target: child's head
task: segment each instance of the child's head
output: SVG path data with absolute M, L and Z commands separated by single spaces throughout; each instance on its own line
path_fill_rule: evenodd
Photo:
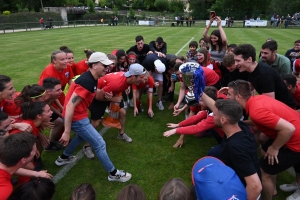
M 204 38 L 202 38 L 199 40 L 199 44 L 200 48 L 204 43 L 206 43 Z
M 189 48 L 191 52 L 195 52 L 198 47 L 198 43 L 195 41 L 191 41 L 189 44 Z
M 96 200 L 96 194 L 95 190 L 91 184 L 87 183 L 83 183 L 75 188 L 72 193 L 69 199 L 70 200 Z
M 229 46 L 228 44 L 227 50 L 227 54 L 233 54 L 234 49 L 238 46 L 235 44 L 230 44 Z
M 146 200 L 145 195 L 143 191 L 138 185 L 130 184 L 126 186 L 118 193 L 117 200 Z
M 158 200 L 191 200 L 190 190 L 189 189 L 182 179 L 178 178 L 173 178 L 166 182 L 162 188 L 159 195 Z
M 217 98 L 217 89 L 215 87 L 211 86 L 206 86 L 204 90 L 204 93 L 208 96 L 214 100 L 218 99 Z M 206 110 L 207 108 L 207 106 L 204 101 L 200 98 L 199 101 L 199 105 L 201 106 L 202 110 Z

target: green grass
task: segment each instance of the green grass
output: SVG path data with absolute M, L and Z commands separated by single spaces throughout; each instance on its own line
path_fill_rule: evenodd
M 165 103 L 165 111 L 159 111 L 154 104 L 155 117 L 150 119 L 143 113 L 134 119 L 132 109 L 128 109 L 125 132 L 134 140 L 131 145 L 117 139 L 117 129 L 110 129 L 104 136 L 109 156 L 117 168 L 126 170 L 133 174 L 133 178 L 127 183 L 113 183 L 107 181 L 107 174 L 97 159 L 89 160 L 85 157 L 79 161 L 57 185 L 57 191 L 53 199 L 59 200 L 68 199 L 73 189 L 81 183 L 86 182 L 92 183 L 97 192 L 98 199 L 114 200 L 121 188 L 130 183 L 141 186 L 149 200 L 157 199 L 160 189 L 169 178 L 181 177 L 187 184 L 191 186 L 191 169 L 195 161 L 206 154 L 209 148 L 216 144 L 213 138 L 196 138 L 192 136 L 186 137 L 184 146 L 180 149 L 172 148 L 179 135 L 163 138 L 162 133 L 167 130 L 165 124 L 169 122 L 177 123 L 183 120 L 184 116 L 173 117 L 171 111 L 167 110 L 168 103 Z M 204 27 L 193 27 L 189 28 L 183 27 L 138 27 L 134 26 L 128 27 L 123 26 L 115 27 L 99 27 L 92 27 L 66 28 L 42 31 L 21 32 L 1 35 L 0 40 L 1 45 L 0 52 L 1 73 L 11 77 L 17 90 L 20 91 L 24 85 L 36 83 L 43 68 L 50 62 L 50 53 L 64 44 L 74 51 L 75 62 L 85 57 L 82 49 L 87 48 L 108 53 L 115 49 L 129 49 L 135 42 L 135 35 L 143 35 L 147 43 L 161 35 L 168 44 L 168 53 L 175 53 L 192 38 L 197 41 L 201 38 Z M 225 28 L 229 43 L 251 43 L 256 47 L 258 55 L 261 46 L 267 38 L 271 37 L 277 41 L 279 45 L 278 53 L 284 54 L 286 50 L 292 47 L 295 40 L 299 39 L 298 29 L 247 28 Z M 45 169 L 54 175 L 62 168 L 53 164 L 60 152 L 56 153 L 43 153 L 42 157 Z M 285 172 L 278 176 L 278 185 L 295 181 L 292 176 Z M 280 194 L 280 199 L 285 199 L 289 194 L 278 190 Z M 187 45 L 178 55 L 184 55 L 188 49 Z M 146 104 L 144 96 L 143 103 Z

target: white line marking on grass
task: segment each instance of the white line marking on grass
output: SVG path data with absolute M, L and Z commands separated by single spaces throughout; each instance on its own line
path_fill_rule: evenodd
M 180 53 L 182 50 L 182 49 L 186 47 L 194 38 L 193 36 L 187 43 L 183 46 L 182 47 L 175 55 L 177 56 L 179 52 Z
M 67 164 L 52 178 L 52 180 L 55 184 L 65 176 L 72 167 L 76 165 L 76 164 L 84 155 L 83 151 L 81 149 L 76 155 L 77 159 L 73 163 Z M 109 129 L 108 127 L 103 127 L 99 132 L 99 133 L 102 137 Z

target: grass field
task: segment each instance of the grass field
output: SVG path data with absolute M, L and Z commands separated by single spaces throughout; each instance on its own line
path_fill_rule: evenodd
M 109 129 L 104 136 L 109 156 L 117 168 L 126 170 L 133 174 L 133 178 L 127 183 L 115 183 L 107 181 L 107 174 L 97 159 L 89 160 L 84 157 L 57 183 L 57 191 L 53 199 L 58 200 L 68 199 L 74 187 L 84 182 L 92 183 L 97 192 L 98 199 L 111 200 L 115 199 L 121 188 L 130 183 L 140 185 L 146 194 L 147 199 L 152 200 L 157 199 L 160 189 L 169 178 L 181 177 L 187 184 L 191 186 L 191 169 L 195 161 L 206 154 L 207 150 L 216 144 L 213 138 L 204 138 L 186 137 L 184 146 L 180 149 L 171 148 L 180 136 L 176 135 L 168 138 L 163 138 L 162 133 L 167 130 L 165 124 L 169 122 L 176 123 L 183 120 L 184 116 L 172 117 L 172 111 L 166 109 L 169 103 L 165 103 L 165 111 L 160 111 L 154 106 L 155 117 L 151 120 L 144 113 L 134 118 L 132 109 L 128 109 L 125 132 L 134 140 L 131 145 L 117 139 L 117 129 Z M 204 27 L 138 27 L 134 26 L 126 27 L 101 27 L 84 27 L 25 32 L 0 35 L 0 55 L 1 73 L 11 77 L 17 90 L 20 91 L 24 85 L 36 83 L 42 70 L 50 61 L 50 53 L 64 44 L 74 51 L 75 62 L 85 57 L 82 49 L 87 48 L 107 53 L 115 49 L 128 49 L 135 44 L 135 35 L 143 35 L 146 44 L 160 36 L 168 43 L 168 53 L 184 55 L 188 49 L 187 42 L 192 39 L 197 41 L 201 38 Z M 237 44 L 250 43 L 256 47 L 258 55 L 261 46 L 267 38 L 273 38 L 279 43 L 279 54 L 284 54 L 286 50 L 292 47 L 295 40 L 299 39 L 299 31 L 295 29 L 244 28 L 225 28 L 228 42 Z M 61 152 L 55 153 L 42 153 L 44 168 L 54 175 L 62 168 L 55 165 L 54 161 Z M 292 176 L 286 172 L 279 175 L 277 185 L 295 181 Z M 289 194 L 278 190 L 280 194 L 279 199 L 285 199 Z

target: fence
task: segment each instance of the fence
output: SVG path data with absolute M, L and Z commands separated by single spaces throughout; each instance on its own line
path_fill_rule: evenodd
M 106 20 L 102 23 L 98 20 L 75 20 L 73 21 L 53 21 L 52 24 L 54 28 L 65 28 L 72 27 L 93 26 L 109 26 L 113 24 L 110 20 Z M 39 22 L 27 22 L 23 23 L 8 23 L 0 24 L 0 33 L 7 33 L 25 31 L 37 30 L 41 29 L 41 26 Z M 205 20 L 196 20 L 195 23 L 192 23 L 191 26 L 201 27 L 205 27 Z M 244 23 L 242 20 L 236 20 L 230 28 L 232 28 L 243 27 Z M 300 21 L 292 21 L 288 24 L 288 28 L 295 27 L 299 28 L 300 26 Z M 165 20 L 166 24 L 163 26 L 172 26 L 177 27 L 177 24 L 175 20 Z M 123 26 L 127 25 L 127 21 L 124 19 L 122 19 L 118 21 L 118 26 Z M 178 27 L 187 27 L 187 23 L 184 19 L 183 23 L 179 23 Z M 275 28 L 268 20 L 267 26 L 263 28 Z M 49 22 L 45 22 L 45 29 L 50 28 L 49 26 Z M 162 20 L 159 20 L 158 25 L 162 27 Z M 281 27 L 279 24 L 279 28 L 284 28 L 284 24 L 281 24 Z M 133 25 L 133 20 L 130 20 L 130 25 Z M 190 24 L 188 24 L 189 28 Z M 244 28 L 248 28 L 250 27 L 246 27 Z M 252 28 L 256 28 L 258 27 L 254 27 Z M 226 27 L 228 27 L 227 24 Z

